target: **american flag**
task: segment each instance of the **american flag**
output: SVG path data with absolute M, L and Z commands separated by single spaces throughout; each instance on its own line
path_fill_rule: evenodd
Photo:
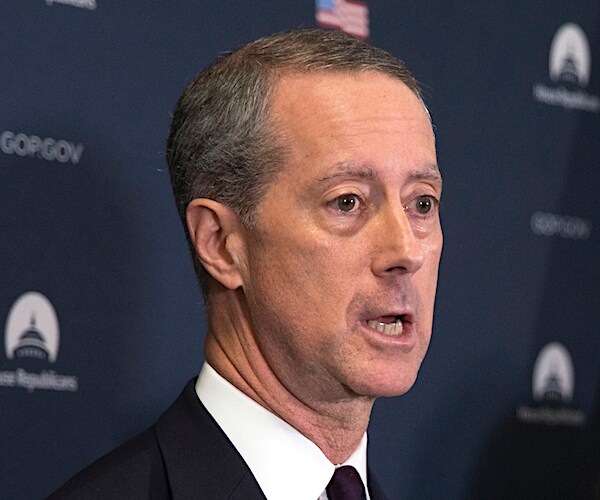
M 369 17 L 368 6 L 366 2 L 355 0 L 316 0 L 316 17 L 317 25 L 324 27 L 338 29 L 358 38 L 367 39 L 369 35 Z

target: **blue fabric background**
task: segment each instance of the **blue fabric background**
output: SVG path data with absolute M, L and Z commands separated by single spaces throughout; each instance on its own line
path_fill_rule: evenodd
M 422 83 L 436 128 L 440 164 L 444 177 L 443 221 L 445 236 L 433 341 L 415 387 L 404 397 L 377 402 L 370 427 L 370 460 L 390 498 L 589 498 L 600 475 L 600 423 L 600 113 L 538 102 L 533 95 L 534 85 L 600 97 L 600 5 L 596 1 L 396 2 L 369 0 L 370 41 L 402 58 Z M 0 131 L 83 145 L 79 159 L 63 147 L 49 160 L 25 149 L 25 141 L 0 152 L 0 329 L 16 300 L 29 290 L 42 293 L 55 308 L 61 329 L 57 362 L 10 357 L 0 348 L 0 372 L 53 372 L 78 378 L 77 392 L 0 386 L 0 498 L 27 499 L 46 495 L 85 465 L 150 424 L 201 366 L 205 321 L 202 301 L 171 194 L 164 154 L 172 107 L 188 81 L 219 54 L 262 35 L 291 28 L 316 26 L 313 0 L 249 1 L 180 0 L 176 2 L 98 0 L 94 10 L 38 0 L 3 0 L 0 6 Z M 533 401 L 532 372 L 539 351 L 551 341 L 562 343 L 572 357 L 575 389 L 569 402 Z M 556 31 L 566 23 L 576 23 L 585 33 L 591 50 L 591 71 L 588 85 L 549 79 L 549 50 Z M 583 415 L 585 424 L 526 422 L 516 416 L 520 407 Z M 556 215 L 545 221 L 577 221 L 589 230 L 586 237 L 575 237 L 562 226 L 531 226 L 536 212 Z

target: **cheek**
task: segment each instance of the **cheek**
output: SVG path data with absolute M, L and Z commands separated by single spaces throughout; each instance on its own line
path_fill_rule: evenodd
M 269 267 L 274 270 L 275 265 L 281 268 L 275 271 L 283 274 L 287 277 L 286 281 L 303 288 L 308 288 L 318 293 L 319 285 L 324 286 L 329 282 L 335 282 L 352 272 L 352 260 L 348 256 L 348 252 L 339 240 L 334 241 L 315 231 L 305 231 L 301 234 L 277 234 L 265 241 L 260 252 L 263 256 L 262 260 L 267 260 L 262 267 Z
M 332 326 L 345 317 L 344 299 L 336 294 L 344 287 L 338 287 L 330 262 L 335 253 L 332 249 L 320 244 L 288 243 L 282 238 L 275 236 L 256 249 L 249 260 L 250 286 L 244 290 L 251 314 L 251 322 L 260 348 L 271 364 L 281 372 L 288 370 L 290 365 L 309 365 L 312 359 L 318 359 L 322 352 L 331 350 L 337 328 Z
M 426 252 L 425 263 L 415 276 L 415 280 L 417 284 L 421 297 L 421 301 L 426 308 L 428 313 L 432 313 L 434 304 L 437 285 L 439 263 L 441 252 L 441 244 L 437 243 L 427 247 Z
M 254 246 L 249 260 L 250 284 L 248 300 L 254 302 L 260 301 L 259 307 L 263 310 L 269 309 L 269 316 L 277 315 L 281 323 L 292 323 L 294 330 L 303 329 L 305 335 L 318 335 L 318 331 L 322 329 L 324 319 L 336 329 L 346 327 L 346 311 L 356 291 L 356 285 L 359 272 L 356 264 L 358 260 L 357 252 L 344 247 L 339 241 L 333 242 L 321 235 L 308 232 L 300 236 L 296 234 L 275 234 L 268 238 L 263 238 L 260 244 Z

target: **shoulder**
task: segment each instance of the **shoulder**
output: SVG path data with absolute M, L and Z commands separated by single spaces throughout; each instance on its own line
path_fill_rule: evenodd
M 193 381 L 189 382 L 182 393 L 167 411 L 163 413 L 156 424 L 102 457 L 77 474 L 48 498 L 52 500 L 87 499 L 159 499 L 171 498 L 167 466 L 163 457 L 160 435 L 163 431 L 161 421 L 166 419 L 171 422 L 167 428 L 181 426 L 181 421 L 186 419 L 185 413 L 186 401 L 194 401 L 190 395 L 193 390 Z
M 49 497 L 50 500 L 85 499 L 133 499 L 170 498 L 169 490 L 164 465 L 156 437 L 155 427 L 152 427 L 101 458 L 80 472 Z
M 48 498 L 52 500 L 91 499 L 121 499 L 126 500 L 185 498 L 226 498 L 247 500 L 264 497 L 253 475 L 233 445 L 197 398 L 192 379 L 173 404 L 160 416 L 155 425 L 102 458 L 75 476 Z

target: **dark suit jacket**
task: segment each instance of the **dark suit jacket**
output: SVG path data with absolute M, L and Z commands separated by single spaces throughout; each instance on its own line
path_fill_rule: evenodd
M 194 389 L 195 380 L 191 380 L 173 405 L 162 414 L 155 425 L 102 458 L 82 471 L 49 497 L 50 500 L 77 499 L 93 500 L 106 499 L 140 500 L 145 499 L 195 499 L 266 500 L 264 495 L 250 470 L 235 448 L 198 399 Z M 385 495 L 369 470 L 369 490 L 372 500 L 385 500 Z

